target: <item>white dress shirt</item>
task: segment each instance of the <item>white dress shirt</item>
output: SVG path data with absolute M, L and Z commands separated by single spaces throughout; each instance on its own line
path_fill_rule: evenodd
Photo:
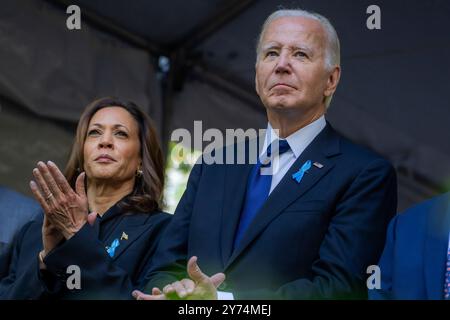
M 269 194 L 273 191 L 289 169 L 306 148 L 323 129 L 326 125 L 325 117 L 322 115 L 321 117 L 304 127 L 289 135 L 286 139 L 291 149 L 278 156 L 278 166 L 272 176 L 271 186 Z M 269 144 L 275 140 L 280 138 L 272 127 L 270 123 L 268 123 L 264 144 L 260 156 L 263 156 Z

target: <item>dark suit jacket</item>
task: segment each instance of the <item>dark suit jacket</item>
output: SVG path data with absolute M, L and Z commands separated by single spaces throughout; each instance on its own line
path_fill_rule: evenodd
M 162 232 L 168 223 L 171 215 L 159 211 L 151 214 L 141 213 L 122 213 L 116 205 L 109 209 L 102 217 L 98 217 L 94 226 L 86 224 L 70 239 L 59 245 L 44 258 L 48 270 L 40 271 L 39 266 L 38 254 L 42 249 L 42 220 L 26 224 L 20 233 L 14 248 L 13 257 L 8 276 L 0 281 L 0 299 L 37 299 L 41 298 L 60 299 L 132 299 L 131 292 L 141 284 L 146 271 L 154 263 L 153 256 Z M 73 273 L 66 273 L 69 265 L 78 265 L 81 272 L 81 290 L 68 290 L 66 283 L 68 278 Z M 120 244 L 116 249 L 112 259 L 108 254 L 105 247 L 110 246 L 114 239 L 119 239 Z M 126 233 L 127 240 L 122 236 Z
M 328 124 L 325 128 L 304 151 L 274 190 L 252 223 L 236 249 L 232 251 L 233 241 L 238 224 L 245 193 L 247 178 L 253 165 L 215 165 L 197 164 L 192 170 L 186 190 L 176 210 L 174 217 L 161 241 L 157 254 L 157 261 L 163 263 L 148 274 L 149 283 L 145 291 L 150 291 L 153 286 L 161 286 L 179 276 L 186 267 L 186 259 L 194 255 L 198 256 L 199 265 L 206 274 L 224 272 L 227 277 L 226 282 L 218 289 L 233 292 L 236 299 L 280 298 L 290 299 L 367 297 L 365 282 L 367 266 L 377 262 L 383 248 L 387 226 L 390 219 L 396 212 L 396 179 L 394 170 L 386 160 L 367 150 L 353 144 L 339 135 Z M 323 168 L 313 166 L 298 184 L 291 176 L 308 160 L 321 163 Z
M 21 228 L 28 222 L 36 218 L 42 212 L 39 204 L 32 199 L 12 190 L 8 189 L 4 187 L 0 187 L 0 280 L 8 274 L 8 267 L 11 261 L 12 247 L 13 239 Z
M 443 299 L 444 289 L 444 282 L 450 226 L 450 192 L 422 203 L 409 209 L 404 213 L 395 216 L 389 226 L 386 245 L 379 263 L 381 274 L 381 289 L 369 290 L 369 298 L 374 299 L 431 299 L 435 300 Z

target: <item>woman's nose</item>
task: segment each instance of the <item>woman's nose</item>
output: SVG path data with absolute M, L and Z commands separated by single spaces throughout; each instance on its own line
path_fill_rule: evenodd
M 113 146 L 112 135 L 108 133 L 106 133 L 102 135 L 99 142 L 99 147 L 102 148 L 111 148 Z

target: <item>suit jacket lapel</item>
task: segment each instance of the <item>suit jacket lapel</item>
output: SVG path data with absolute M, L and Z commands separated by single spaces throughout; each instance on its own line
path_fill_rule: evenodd
M 222 262 L 224 266 L 232 254 L 235 231 L 237 230 L 241 211 L 246 192 L 248 176 L 254 164 L 250 164 L 247 157 L 245 164 L 232 165 L 226 165 L 225 173 L 224 194 L 224 203 L 222 207 L 222 219 L 221 224 L 222 228 L 221 232 L 222 256 Z M 248 142 L 245 146 L 246 155 L 248 158 Z
M 331 170 L 334 165 L 334 161 L 330 158 L 339 153 L 339 137 L 328 124 L 324 129 L 304 151 L 287 172 L 276 188 L 272 192 L 269 197 L 244 235 L 239 245 L 235 250 L 227 263 L 226 268 L 232 264 L 233 262 L 244 250 L 259 233 L 289 205 L 294 201 L 300 197 L 307 191 L 327 173 Z M 313 165 L 304 176 L 299 184 L 291 176 L 308 160 L 321 163 L 323 167 L 319 169 Z
M 429 214 L 430 216 L 427 227 L 427 234 L 425 248 L 425 279 L 428 299 L 438 300 L 439 299 L 443 299 L 443 295 L 445 274 L 449 236 L 450 216 L 450 196 L 446 196 L 436 203 Z

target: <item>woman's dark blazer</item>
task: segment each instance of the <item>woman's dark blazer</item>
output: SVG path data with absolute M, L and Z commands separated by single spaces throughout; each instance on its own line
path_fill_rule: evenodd
M 38 254 L 42 249 L 42 217 L 25 225 L 18 236 L 14 246 L 12 259 L 7 276 L 0 280 L 0 299 L 132 299 L 131 292 L 140 286 L 146 272 L 155 262 L 152 258 L 162 234 L 172 215 L 163 212 L 141 213 L 123 212 L 117 204 L 108 210 L 102 217 L 98 216 L 93 227 L 87 223 L 70 239 L 61 243 L 44 258 L 47 270 L 40 270 Z

